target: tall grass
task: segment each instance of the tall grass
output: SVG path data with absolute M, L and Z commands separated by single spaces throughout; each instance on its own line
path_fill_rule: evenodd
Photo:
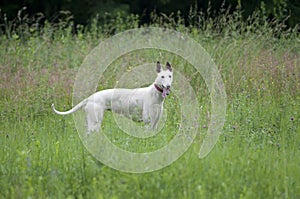
M 120 16 L 100 26 L 96 18 L 89 28 L 78 26 L 75 33 L 71 18 L 67 14 L 65 20 L 55 24 L 47 22 L 41 27 L 36 18 L 33 24 L 21 11 L 14 22 L 8 22 L 2 13 L 1 18 L 4 30 L 0 36 L 0 121 L 0 198 L 7 198 L 300 198 L 300 132 L 299 128 L 300 108 L 300 51 L 299 33 L 294 29 L 287 29 L 280 23 L 266 19 L 263 12 L 258 12 L 246 20 L 242 19 L 240 11 L 231 14 L 224 9 L 219 17 L 215 18 L 191 8 L 189 25 L 180 17 L 180 13 L 170 16 L 153 14 L 151 26 L 173 28 L 186 34 L 198 41 L 209 53 L 216 63 L 225 83 L 228 100 L 228 107 L 224 132 L 212 152 L 205 159 L 198 159 L 197 154 L 207 127 L 210 111 L 209 94 L 201 77 L 192 67 L 179 58 L 166 53 L 164 58 L 170 58 L 174 66 L 188 77 L 198 94 L 201 112 L 199 135 L 190 149 L 177 161 L 168 167 L 151 173 L 141 174 L 123 173 L 112 169 L 95 160 L 84 148 L 76 132 L 72 116 L 60 117 L 51 112 L 50 105 L 53 101 L 62 109 L 71 107 L 72 86 L 79 66 L 87 54 L 102 40 L 111 34 L 138 27 L 138 16 Z M 122 137 L 113 120 L 113 116 L 107 113 L 103 126 L 109 137 L 122 147 Z M 100 83 L 99 88 L 108 88 L 115 84 L 116 77 L 107 75 Z M 164 144 L 170 135 L 161 134 L 161 139 L 156 139 L 147 147 L 151 149 Z M 116 64 L 125 63 L 124 67 L 134 66 L 130 54 L 120 59 Z M 146 51 L 144 60 L 156 62 L 158 52 Z M 166 103 L 166 108 L 170 110 L 176 101 L 171 96 Z M 172 123 L 167 123 L 166 130 L 173 128 Z M 142 147 L 133 144 L 137 151 Z

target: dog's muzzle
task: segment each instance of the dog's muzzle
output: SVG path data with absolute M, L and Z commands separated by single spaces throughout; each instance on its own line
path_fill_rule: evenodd
M 170 94 L 170 86 L 166 86 L 165 88 L 162 84 L 162 91 L 163 89 L 162 93 L 162 97 L 164 98 L 168 95 Z
M 161 86 L 160 88 L 157 84 L 154 84 L 155 88 L 160 92 L 162 93 L 162 97 L 164 98 L 168 95 L 170 94 L 170 86 L 166 86 L 166 87 L 162 85 Z

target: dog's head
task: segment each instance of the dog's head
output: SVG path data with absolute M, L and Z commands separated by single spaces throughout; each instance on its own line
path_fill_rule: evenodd
M 155 81 L 155 86 L 161 93 L 162 91 L 162 97 L 165 98 L 167 94 L 168 95 L 170 94 L 170 90 L 173 79 L 173 72 L 172 67 L 168 61 L 166 64 L 166 70 L 163 70 L 161 65 L 160 62 L 157 62 L 157 66 L 156 71 L 157 73 L 157 77 Z

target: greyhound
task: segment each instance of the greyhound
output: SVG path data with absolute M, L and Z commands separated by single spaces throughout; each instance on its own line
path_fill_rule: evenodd
M 173 79 L 173 74 L 172 67 L 168 61 L 166 64 L 166 70 L 163 70 L 160 62 L 157 62 L 156 70 L 157 76 L 154 82 L 150 86 L 141 88 L 131 89 L 116 88 L 98 91 L 82 101 L 71 109 L 65 112 L 61 112 L 56 110 L 53 103 L 52 108 L 55 113 L 61 115 L 67 115 L 75 112 L 83 107 L 86 113 L 87 130 L 87 134 L 98 131 L 101 127 L 103 116 L 105 110 L 110 110 L 115 113 L 119 113 L 129 118 L 136 117 L 140 121 L 142 121 L 146 124 L 150 124 L 151 129 L 156 129 L 160 118 L 162 116 L 164 99 L 170 94 L 170 90 Z

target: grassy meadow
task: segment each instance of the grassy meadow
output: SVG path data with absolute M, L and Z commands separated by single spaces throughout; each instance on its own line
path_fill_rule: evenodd
M 87 54 L 104 39 L 111 34 L 137 27 L 137 16 L 120 17 L 99 27 L 96 20 L 88 29 L 79 26 L 75 35 L 72 31 L 72 24 L 68 20 L 53 24 L 49 22 L 42 27 L 18 19 L 13 24 L 4 23 L 5 29 L 0 38 L 0 198 L 250 198 L 300 198 L 300 37 L 296 29 L 288 29 L 282 24 L 275 21 L 268 21 L 261 15 L 257 14 L 245 21 L 241 20 L 239 13 L 230 14 L 226 13 L 214 19 L 191 13 L 192 26 L 187 27 L 183 26 L 183 21 L 176 17 L 154 16 L 152 26 L 169 27 L 187 34 L 201 44 L 213 58 L 224 81 L 228 100 L 226 120 L 223 132 L 214 148 L 208 156 L 202 159 L 198 159 L 198 153 L 205 134 L 210 117 L 210 98 L 204 81 L 194 69 L 180 58 L 164 52 L 162 62 L 169 58 L 173 66 L 186 75 L 197 94 L 200 111 L 198 134 L 189 150 L 178 160 L 168 167 L 150 173 L 138 174 L 125 173 L 110 168 L 95 159 L 84 147 L 76 131 L 72 115 L 63 117 L 53 114 L 50 104 L 54 103 L 58 109 L 69 109 L 72 105 L 72 91 L 77 71 Z M 179 114 L 177 101 L 172 94 L 166 100 L 165 106 L 170 118 L 175 122 L 167 122 L 161 134 L 156 138 L 150 138 L 148 145 L 135 139 L 131 141 L 132 151 L 151 150 L 161 147 L 173 137 L 168 132 L 175 128 L 177 114 Z M 122 133 L 115 124 L 112 114 L 107 113 L 103 125 L 103 129 L 109 138 L 119 146 L 124 145 Z M 113 87 L 117 77 L 114 73 L 100 78 L 99 89 Z M 136 65 L 131 54 L 113 64 L 129 68 Z M 140 53 L 146 61 L 155 63 L 161 52 L 153 51 Z M 110 70 L 103 74 L 111 74 Z

